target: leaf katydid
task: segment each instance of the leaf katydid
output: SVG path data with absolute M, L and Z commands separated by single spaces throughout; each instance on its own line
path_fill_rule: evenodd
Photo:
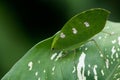
M 94 8 L 96 9 L 91 9 L 80 13 L 71 18 L 64 26 L 55 36 L 52 43 L 51 48 L 53 50 L 57 51 L 61 51 L 74 50 L 74 49 L 79 47 L 87 41 L 89 40 L 98 33 L 102 31 L 104 27 L 109 14 L 109 11 L 108 11 L 104 9 L 98 8 Z

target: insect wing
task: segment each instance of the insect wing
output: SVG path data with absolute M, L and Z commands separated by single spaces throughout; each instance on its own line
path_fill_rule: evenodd
M 106 9 L 94 8 L 96 9 L 91 9 L 78 14 L 71 18 L 64 26 L 59 32 L 59 34 L 58 32 L 53 40 L 53 42 L 51 48 L 55 50 L 63 50 L 72 49 L 76 47 L 78 47 L 84 43 L 84 42 L 88 40 L 95 35 L 101 31 L 102 31 L 103 27 L 104 28 L 107 18 L 109 14 L 109 11 L 105 10 Z

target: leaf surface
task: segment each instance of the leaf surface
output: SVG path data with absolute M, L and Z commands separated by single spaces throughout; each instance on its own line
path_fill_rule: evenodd
M 60 55 L 55 55 L 58 53 L 52 53 L 51 50 L 51 44 L 54 37 L 49 38 L 39 43 L 29 50 L 26 55 L 19 60 L 11 69 L 2 79 L 3 80 L 78 80 L 120 80 L 120 33 L 119 26 L 120 28 L 120 23 L 116 23 L 108 21 L 105 28 L 104 27 L 104 31 L 111 33 L 113 34 L 111 35 L 107 34 L 100 32 L 102 33 L 97 34 L 94 38 L 97 43 L 101 49 L 103 53 L 102 54 L 96 46 L 94 42 L 89 42 L 83 45 L 75 51 L 73 51 L 69 52 L 66 56 L 59 58 Z

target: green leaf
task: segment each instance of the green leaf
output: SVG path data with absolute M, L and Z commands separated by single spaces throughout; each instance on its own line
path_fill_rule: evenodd
M 104 28 L 107 18 L 109 14 L 109 11 L 108 11 L 104 9 L 98 8 L 94 8 L 96 9 L 91 9 L 80 13 L 71 18 L 64 26 L 60 31 L 58 34 L 57 33 L 53 41 L 51 48 L 56 51 L 58 51 L 62 50 L 66 51 L 71 49 L 72 50 L 79 47 L 81 45 L 87 41 L 92 37 L 98 33 Z
M 37 44 L 31 49 L 26 53 L 26 55 L 21 58 L 11 69 L 2 79 L 3 80 L 120 80 L 120 31 L 119 29 L 120 23 L 118 23 L 107 21 L 107 23 L 105 26 L 99 28 L 101 29 L 97 31 L 99 32 L 98 34 L 94 33 L 95 36 L 91 35 L 88 37 L 93 37 L 91 38 L 95 40 L 95 42 L 93 41 L 86 42 L 78 47 L 76 50 L 72 50 L 65 52 L 62 50 L 61 50 L 58 52 L 53 52 L 51 49 L 52 42 L 59 33 L 55 34 L 54 36 L 42 41 Z M 103 31 L 107 33 L 100 32 L 102 29 L 103 28 L 104 28 Z M 72 44 L 69 45 L 71 46 L 76 48 L 76 46 L 72 46 Z M 70 43 L 74 40 L 72 40 L 68 42 Z M 66 44 L 66 42 L 63 42 L 63 44 Z M 55 44 L 59 46 L 61 44 Z M 97 24 L 99 22 L 99 18 L 98 20 Z M 62 54 L 65 53 L 66 53 L 66 55 Z M 90 32 L 92 32 L 91 29 Z
M 83 45 L 74 52 L 74 51 L 69 52 L 66 56 L 62 57 L 60 57 L 60 53 L 59 52 L 57 56 L 56 53 L 51 53 L 51 44 L 54 37 L 49 38 L 39 43 L 29 50 L 26 55 L 17 62 L 12 68 L 2 79 L 3 80 L 77 80 L 79 77 L 79 80 L 120 80 L 120 31 L 119 29 L 120 23 L 116 23 L 108 21 L 104 30 L 110 33 L 112 33 L 112 35 L 107 34 L 100 32 L 102 33 L 97 34 L 94 38 L 97 43 L 101 49 L 103 53 L 100 53 L 99 49 L 96 46 L 92 41 L 87 43 Z

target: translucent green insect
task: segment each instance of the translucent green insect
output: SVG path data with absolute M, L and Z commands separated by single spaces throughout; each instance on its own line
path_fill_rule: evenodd
M 61 51 L 74 50 L 74 49 L 79 47 L 94 36 L 95 35 L 100 32 L 101 32 L 104 27 L 109 14 L 109 11 L 108 11 L 104 9 L 98 8 L 94 8 L 96 9 L 91 9 L 78 14 L 71 18 L 64 26 L 55 36 L 52 43 L 51 48 L 53 50 L 57 51 Z

